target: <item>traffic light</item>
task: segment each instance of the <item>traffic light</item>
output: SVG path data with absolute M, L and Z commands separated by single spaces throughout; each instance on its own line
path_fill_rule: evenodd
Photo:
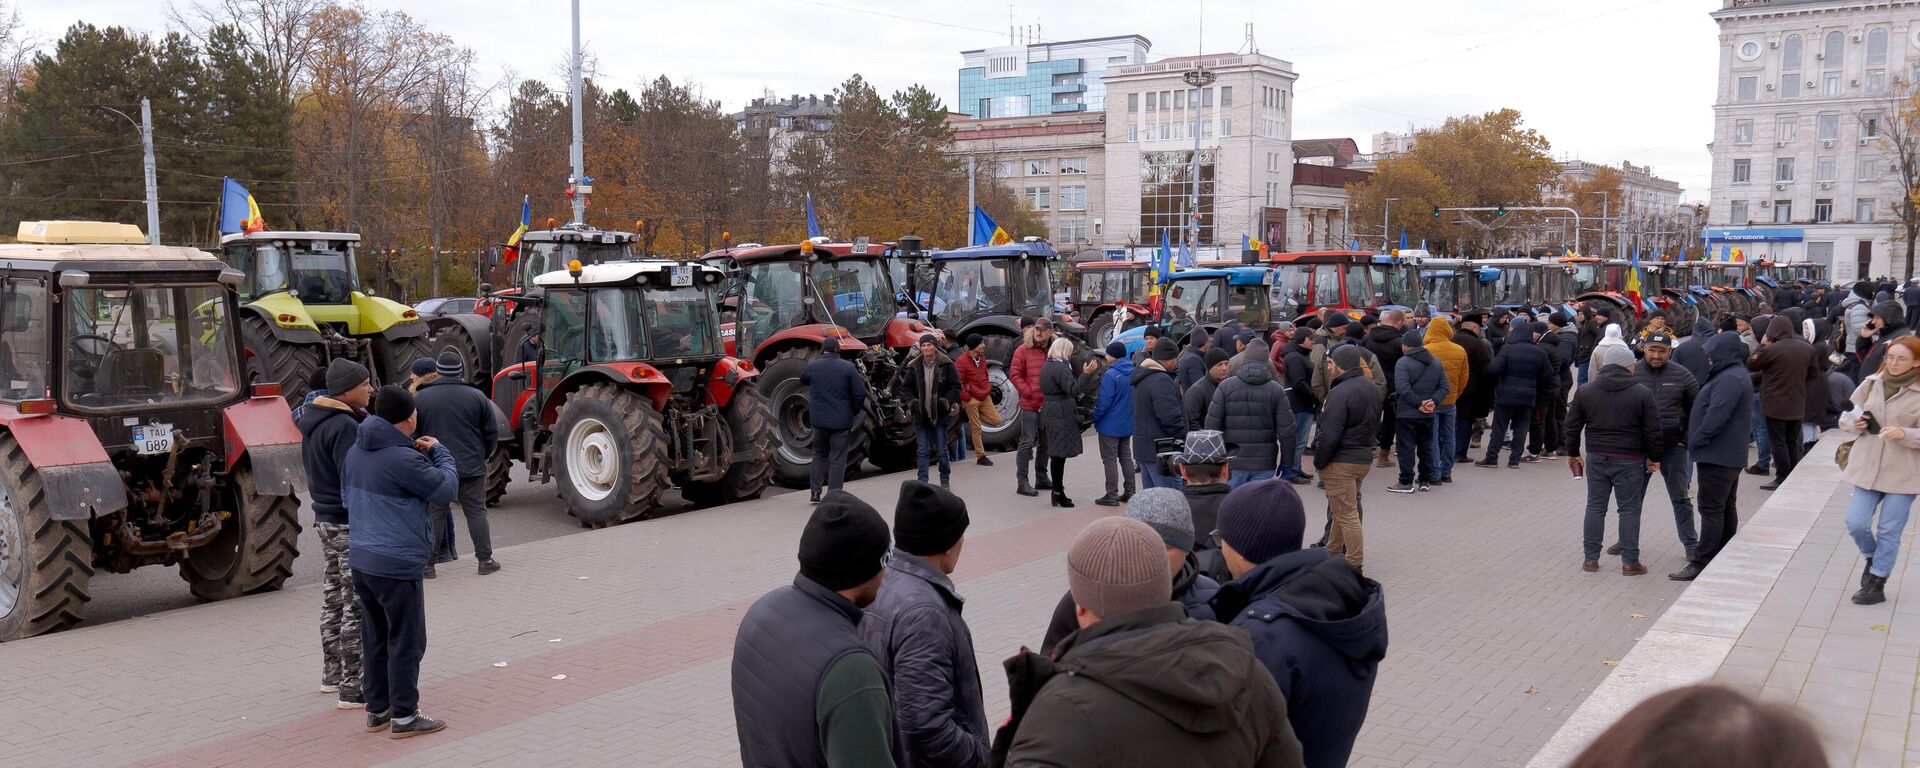
M 1432 207 L 1432 217 L 1437 220 L 1441 217 L 1441 209 L 1437 206 Z
M 1505 209 L 1504 205 L 1496 206 L 1496 213 L 1495 211 L 1496 218 L 1503 217 L 1507 214 L 1507 210 Z

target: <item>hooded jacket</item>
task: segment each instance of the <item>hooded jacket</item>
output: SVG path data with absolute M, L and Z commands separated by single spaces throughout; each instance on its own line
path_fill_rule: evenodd
M 1383 415 L 1381 394 L 1378 388 L 1359 371 L 1343 371 L 1335 380 L 1323 403 L 1316 425 L 1313 443 L 1315 469 L 1324 469 L 1331 463 L 1367 464 L 1371 462 L 1378 442 L 1377 432 Z
M 1161 768 L 1178 765 L 1273 767 L 1302 765 L 1301 744 L 1290 725 L 1287 704 L 1272 676 L 1263 674 L 1247 635 L 1216 623 L 1187 619 L 1181 605 L 1170 601 L 1159 606 L 1107 618 L 1060 640 L 1048 675 L 1020 721 L 1005 763 L 1011 766 L 1100 766 L 1104 768 Z M 1010 689 L 1022 689 L 1015 678 L 1016 661 L 1009 661 Z
M 1441 364 L 1422 346 L 1405 352 L 1399 362 L 1395 372 L 1396 381 L 1393 395 L 1395 416 L 1401 419 L 1433 419 L 1433 414 L 1422 411 L 1420 405 L 1425 401 L 1431 400 L 1437 405 L 1442 404 L 1450 390 L 1449 381 Z
M 1317 399 L 1325 401 L 1332 386 L 1331 379 L 1327 374 L 1326 359 L 1333 349 L 1346 345 L 1353 345 L 1362 355 L 1365 376 L 1373 382 L 1383 398 L 1388 390 L 1389 382 L 1382 370 L 1381 364 L 1368 349 L 1350 336 L 1335 335 L 1330 337 L 1323 343 L 1318 343 L 1311 353 L 1311 361 L 1313 368 L 1312 387 Z
M 383 418 L 370 416 L 360 423 L 353 447 L 349 451 L 341 469 L 341 485 L 344 503 L 354 514 L 349 537 L 349 566 L 353 571 L 391 580 L 420 581 L 434 547 L 428 512 L 429 505 L 452 502 L 458 490 L 459 478 L 454 457 L 445 445 L 437 445 L 425 455 L 413 447 L 414 439 Z
M 1694 462 L 1730 467 L 1746 467 L 1751 430 L 1753 387 L 1744 363 L 1747 358 L 1746 346 L 1737 334 L 1718 333 L 1706 343 L 1706 350 L 1711 367 L 1709 376 L 1701 386 L 1689 419 L 1687 440 L 1690 457 Z
M 1385 656 L 1388 644 L 1387 615 L 1380 584 L 1363 576 L 1343 559 L 1329 556 L 1323 548 L 1294 551 L 1266 561 L 1222 589 L 1212 603 L 1218 617 L 1250 633 L 1255 653 L 1285 694 L 1290 723 L 1301 741 L 1308 768 L 1334 768 L 1347 765 L 1355 738 L 1365 719 L 1378 665 Z
M 1182 398 L 1189 431 L 1203 428 L 1215 394 L 1221 382 L 1214 381 L 1211 374 L 1203 376 L 1184 391 Z M 1229 363 L 1229 374 L 1226 378 L 1232 378 L 1233 367 Z
M 1703 345 L 1719 332 L 1711 321 L 1703 318 L 1696 321 L 1690 336 L 1678 343 L 1674 349 L 1671 361 L 1686 368 L 1697 384 L 1704 382 L 1711 369 Z
M 1873 314 L 1880 320 L 1880 329 L 1877 333 L 1870 348 L 1865 352 L 1859 374 L 1862 377 L 1879 372 L 1887 344 L 1891 339 L 1914 334 L 1914 330 L 1906 325 L 1904 313 L 1898 303 L 1884 302 L 1873 307 Z
M 1173 600 L 1181 604 L 1190 618 L 1212 622 L 1215 618 L 1209 603 L 1221 587 L 1218 581 L 1201 572 L 1196 556 L 1189 552 L 1179 572 L 1173 576 L 1172 593 Z M 1061 639 L 1078 630 L 1075 601 L 1070 590 L 1059 601 L 1049 623 L 1040 650 L 1042 654 L 1051 654 Z
M 441 377 L 420 386 L 415 395 L 418 415 L 418 434 L 434 437 L 447 447 L 454 456 L 459 473 L 464 478 L 480 477 L 486 473 L 487 464 L 499 438 L 492 402 L 483 392 L 463 379 L 455 377 Z
M 1092 373 L 1076 373 L 1072 363 L 1064 360 L 1049 360 L 1042 370 L 1041 387 L 1045 399 L 1040 414 L 1042 436 L 1048 457 L 1073 458 L 1083 451 L 1083 427 L 1079 417 L 1078 403 L 1082 394 L 1098 386 L 1098 380 Z
M 1184 392 L 1200 379 L 1206 377 L 1205 350 L 1200 346 L 1189 342 L 1184 348 L 1178 363 L 1178 370 L 1174 372 L 1181 391 Z M 1204 330 L 1195 332 L 1204 335 Z
M 365 416 L 340 400 L 322 396 L 305 405 L 297 424 L 302 437 L 302 459 L 316 522 L 338 525 L 349 525 L 349 513 L 343 502 L 340 476 L 341 468 L 357 436 L 359 423 Z
M 1636 380 L 1635 375 L 1620 365 L 1607 365 L 1590 379 L 1590 385 L 1578 388 L 1565 418 L 1565 446 L 1570 456 L 1581 456 L 1583 430 L 1588 452 L 1617 458 L 1656 459 L 1663 454 L 1662 439 L 1664 428 L 1653 394 Z
M 1296 413 L 1317 413 L 1320 399 L 1315 395 L 1312 385 L 1313 370 L 1310 351 L 1297 343 L 1290 342 L 1281 348 L 1282 383 L 1288 390 L 1292 410 Z
M 1133 440 L 1132 449 L 1137 464 L 1144 467 L 1155 467 L 1157 450 L 1155 444 L 1158 439 L 1183 437 L 1186 431 L 1186 419 L 1180 391 L 1174 378 L 1158 361 L 1149 360 L 1135 367 L 1129 381 L 1132 393 Z
M 1047 360 L 1046 348 L 1024 340 L 1015 349 L 1009 361 L 1008 375 L 1019 395 L 1019 408 L 1024 411 L 1039 411 L 1045 399 L 1040 388 L 1040 374 Z M 1030 328 L 1024 339 L 1032 339 L 1032 332 Z
M 1467 350 L 1455 341 L 1455 331 L 1444 317 L 1436 317 L 1430 321 L 1425 330 L 1424 343 L 1429 354 L 1440 363 L 1449 386 L 1448 394 L 1440 401 L 1440 405 L 1456 405 L 1469 386 L 1471 365 Z
M 1234 374 L 1221 382 L 1207 410 L 1205 428 L 1222 431 L 1224 440 L 1238 446 L 1238 452 L 1231 462 L 1231 469 L 1241 471 L 1271 471 L 1278 465 L 1279 445 L 1292 443 L 1295 437 L 1295 425 L 1289 397 L 1284 386 L 1275 380 L 1273 370 L 1262 351 L 1261 355 L 1243 355 L 1235 360 L 1237 368 Z
M 1699 386 L 1689 370 L 1670 359 L 1658 368 L 1643 360 L 1636 364 L 1633 377 L 1652 394 L 1662 427 L 1661 442 L 1663 450 L 1686 445 L 1686 432 L 1692 405 L 1698 394 Z
M 964 603 L 950 578 L 923 558 L 894 549 L 885 566 L 886 575 L 875 601 L 865 609 L 857 628 L 867 648 L 871 650 L 891 684 L 894 720 L 901 748 L 907 753 L 909 765 L 939 768 L 971 768 L 987 762 L 990 734 L 971 632 L 961 615 Z
M 1603 336 L 1595 346 L 1595 354 L 1602 346 L 1617 346 L 1631 350 L 1630 346 L 1624 340 L 1622 327 L 1616 323 L 1611 323 L 1606 326 Z M 1590 355 L 1587 365 L 1589 379 L 1594 378 L 1599 372 L 1592 370 L 1592 360 Z
M 1840 303 L 1842 317 L 1846 328 L 1848 341 L 1858 339 L 1871 313 L 1872 308 L 1871 293 L 1863 293 L 1860 283 L 1856 285 L 1853 290 Z M 1867 292 L 1872 288 L 1866 288 Z
M 1551 358 L 1532 341 L 1530 332 L 1523 329 L 1510 335 L 1489 365 L 1489 374 L 1498 380 L 1494 402 L 1496 406 L 1533 408 L 1541 389 L 1551 390 L 1557 386 L 1558 376 L 1551 366 Z
M 1118 359 L 1102 374 L 1098 393 L 1092 414 L 1097 434 L 1109 437 L 1127 437 L 1133 434 L 1133 393 L 1129 380 L 1136 367 L 1129 358 Z
M 1561 344 L 1560 334 L 1548 330 L 1535 344 L 1538 348 L 1547 355 L 1550 367 L 1556 374 L 1555 386 L 1539 388 L 1536 394 L 1535 408 L 1544 408 L 1556 396 L 1564 397 L 1560 390 L 1560 386 L 1567 378 L 1571 363 Z
M 1401 347 L 1401 340 L 1405 333 L 1404 329 L 1389 326 L 1384 323 L 1378 323 L 1369 328 L 1362 344 L 1379 362 L 1381 371 L 1387 382 L 1388 393 L 1390 396 L 1394 387 L 1396 365 L 1403 354 Z
M 1764 331 L 1769 342 L 1754 355 L 1752 373 L 1758 379 L 1761 411 L 1767 418 L 1780 421 L 1803 421 L 1807 408 L 1807 389 L 1817 381 L 1820 372 L 1815 351 L 1799 334 L 1792 321 L 1784 315 L 1774 315 Z
M 1457 402 L 1460 416 L 1472 420 L 1482 418 L 1491 413 L 1499 381 L 1489 370 L 1494 354 L 1493 347 L 1474 331 L 1462 328 L 1454 333 L 1454 341 L 1465 350 L 1467 358 L 1466 388 Z
M 983 353 L 977 361 L 969 351 L 963 349 L 954 362 L 961 384 L 961 401 L 974 401 L 987 400 L 992 392 L 989 374 L 989 365 Z

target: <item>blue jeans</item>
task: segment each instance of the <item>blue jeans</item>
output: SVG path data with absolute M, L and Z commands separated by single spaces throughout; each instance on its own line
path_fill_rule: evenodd
M 1751 421 L 1751 441 L 1757 445 L 1757 464 L 1770 467 L 1772 458 L 1771 441 L 1767 430 L 1765 414 L 1761 411 L 1758 396 L 1753 401 Z
M 1590 367 L 1588 363 L 1581 362 L 1575 364 L 1576 372 L 1577 385 L 1586 385 L 1589 381 L 1589 369 Z
M 1873 564 L 1870 570 L 1874 575 L 1884 577 L 1889 575 L 1898 557 L 1901 537 L 1906 527 L 1915 495 L 1884 493 L 1855 486 L 1844 520 L 1849 533 L 1864 556 L 1872 558 Z M 1876 506 L 1879 511 L 1878 526 L 1872 525 Z
M 1619 518 L 1619 543 L 1623 565 L 1639 564 L 1638 542 L 1642 501 L 1648 478 L 1645 461 L 1636 459 L 1622 460 L 1595 454 L 1585 455 L 1585 476 L 1587 484 L 1587 502 L 1584 519 L 1583 553 L 1586 561 L 1597 561 L 1603 547 L 1605 516 L 1610 495 L 1616 500 Z
M 1156 462 L 1143 462 L 1138 465 L 1138 470 L 1141 477 L 1141 488 L 1168 488 L 1179 490 L 1183 487 L 1183 481 L 1178 477 L 1161 474 L 1156 466 L 1152 465 Z
M 1453 447 L 1453 453 L 1454 459 L 1449 461 L 1449 468 L 1456 460 L 1471 460 L 1469 453 L 1475 421 L 1458 412 L 1456 403 L 1456 410 L 1454 430 L 1455 440 Z
M 1272 479 L 1277 473 L 1273 470 L 1229 470 L 1229 488 L 1237 488 L 1246 483 Z
M 1435 410 L 1433 436 L 1434 472 L 1436 477 L 1442 479 L 1450 479 L 1456 456 L 1456 429 L 1457 405 L 1438 405 Z
M 1290 478 L 1304 474 L 1303 463 L 1304 452 L 1310 443 L 1310 435 L 1316 416 L 1313 412 L 1295 412 L 1295 438 L 1291 453 L 1285 458 L 1285 462 L 1281 468 L 1280 476 Z
M 942 480 L 947 480 L 950 476 L 950 465 L 946 449 L 946 425 L 944 421 L 916 423 L 917 479 L 922 482 L 928 481 L 928 471 L 931 460 L 937 458 L 939 473 Z
M 1675 518 L 1677 535 L 1685 550 L 1692 551 L 1698 546 L 1698 540 L 1694 518 L 1694 508 L 1689 492 L 1693 474 L 1687 447 L 1682 445 L 1669 448 L 1659 460 L 1660 470 Z

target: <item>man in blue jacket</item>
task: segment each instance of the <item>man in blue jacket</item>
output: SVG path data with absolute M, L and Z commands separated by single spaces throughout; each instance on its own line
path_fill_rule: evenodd
M 831 336 L 823 340 L 821 354 L 803 369 L 799 383 L 809 387 L 809 419 L 813 430 L 812 459 L 810 466 L 810 502 L 820 502 L 824 485 L 828 491 L 841 489 L 847 467 L 847 456 L 851 431 L 863 413 L 868 385 L 856 367 L 841 356 L 839 338 Z
M 1182 437 L 1186 432 L 1186 416 L 1180 390 L 1173 376 L 1173 370 L 1180 353 L 1172 339 L 1164 337 L 1155 341 L 1147 360 L 1135 368 L 1128 380 L 1132 389 L 1133 451 L 1143 488 L 1163 487 L 1180 489 L 1180 479 L 1163 474 L 1158 464 L 1156 443 L 1159 439 Z
M 1700 516 L 1699 542 L 1685 569 L 1668 575 L 1671 580 L 1690 581 L 1697 577 L 1733 536 L 1737 528 L 1737 489 L 1740 471 L 1746 462 L 1755 390 L 1745 363 L 1748 351 L 1744 342 L 1735 334 L 1722 333 L 1714 336 L 1704 345 L 1711 370 L 1693 402 L 1687 428 L 1687 445 L 1698 476 L 1697 510 Z
M 363 688 L 367 700 L 368 732 L 391 729 L 391 738 L 400 739 L 442 730 L 446 723 L 418 712 L 418 676 L 427 643 L 422 579 L 434 545 L 429 523 L 429 505 L 451 502 L 460 487 L 457 466 L 451 451 L 431 437 L 411 438 L 418 426 L 413 396 L 403 388 L 389 384 L 375 395 L 371 415 L 360 424 L 357 438 L 342 467 L 341 482 L 345 503 L 355 513 L 349 557 L 356 591 L 365 614 L 362 631 L 364 658 Z
M 1287 701 L 1288 720 L 1302 744 L 1306 768 L 1336 768 L 1346 765 L 1367 711 L 1378 665 L 1387 649 L 1387 621 L 1382 588 L 1343 560 L 1319 548 L 1301 549 L 1305 508 L 1291 484 L 1277 479 L 1246 484 L 1230 493 L 1219 509 L 1218 525 L 1232 582 L 1222 586 L 1211 604 L 1218 619 L 1249 632 L 1256 655 L 1272 674 Z
M 322 692 L 338 692 L 338 709 L 355 709 L 365 704 L 362 692 L 361 611 L 354 594 L 352 570 L 348 562 L 350 531 L 348 510 L 342 498 L 340 469 L 354 442 L 373 393 L 367 368 L 351 360 L 336 357 L 324 371 L 324 394 L 304 403 L 295 422 L 302 436 L 301 450 L 323 561 L 323 605 L 321 629 L 323 652 Z
M 1133 395 L 1129 380 L 1134 370 L 1133 362 L 1126 355 L 1124 343 L 1111 342 L 1104 351 L 1109 367 L 1102 375 L 1099 391 L 1092 413 L 1105 475 L 1105 494 L 1094 502 L 1102 506 L 1118 506 L 1132 498 L 1136 490 L 1136 466 L 1131 446 L 1133 430 Z
M 1399 482 L 1386 488 L 1389 492 L 1404 493 L 1430 490 L 1430 485 L 1438 481 L 1433 444 L 1435 413 L 1450 391 L 1449 383 L 1442 365 L 1425 349 L 1424 329 L 1413 328 L 1407 331 L 1400 341 L 1402 355 L 1394 369 L 1395 382 L 1390 409 L 1393 413 L 1398 441 Z

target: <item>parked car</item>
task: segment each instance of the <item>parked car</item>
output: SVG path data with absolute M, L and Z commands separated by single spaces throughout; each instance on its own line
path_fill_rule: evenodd
M 474 313 L 479 299 L 470 297 L 437 297 L 424 300 L 413 306 L 415 310 L 421 317 L 439 317 L 457 314 Z

